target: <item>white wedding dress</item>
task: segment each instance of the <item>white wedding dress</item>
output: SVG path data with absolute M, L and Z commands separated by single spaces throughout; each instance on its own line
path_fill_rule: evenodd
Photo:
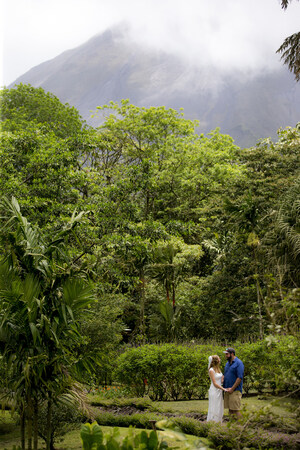
M 209 389 L 209 405 L 208 410 L 207 421 L 222 422 L 223 414 L 224 411 L 223 392 L 222 390 L 215 387 L 212 382 Z M 221 385 L 222 373 L 217 373 L 210 367 L 209 371 L 213 371 L 215 376 L 215 380 L 218 385 Z

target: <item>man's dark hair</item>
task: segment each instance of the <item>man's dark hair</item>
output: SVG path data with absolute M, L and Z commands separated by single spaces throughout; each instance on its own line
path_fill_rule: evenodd
M 235 356 L 235 349 L 230 347 L 228 348 L 226 348 L 225 352 L 228 353 L 233 353 Z

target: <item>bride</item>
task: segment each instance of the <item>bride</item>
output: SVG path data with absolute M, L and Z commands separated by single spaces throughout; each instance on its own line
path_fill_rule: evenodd
M 213 355 L 209 357 L 208 371 L 211 379 L 211 384 L 209 390 L 209 405 L 208 410 L 207 421 L 222 422 L 224 408 L 223 397 L 223 391 L 228 391 L 222 387 L 223 377 L 220 367 L 220 363 L 221 361 L 219 355 Z

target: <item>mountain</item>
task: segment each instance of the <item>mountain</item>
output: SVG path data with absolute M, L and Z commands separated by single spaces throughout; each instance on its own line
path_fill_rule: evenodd
M 29 83 L 36 87 L 42 87 L 56 95 L 63 103 L 67 102 L 78 109 L 87 122 L 95 126 L 100 123 L 101 117 L 91 119 L 91 111 L 95 111 L 97 106 L 127 98 L 136 106 L 163 106 L 176 109 L 184 108 L 185 118 L 200 120 L 199 131 L 205 134 L 219 126 L 222 133 L 231 135 L 239 146 L 248 146 L 255 145 L 258 139 L 269 137 L 276 138 L 276 132 L 280 127 L 295 126 L 300 119 L 300 83 L 296 84 L 292 76 L 284 66 L 273 72 L 268 70 L 249 73 L 236 70 L 226 71 L 212 67 L 196 65 L 166 51 L 159 51 L 138 44 L 130 39 L 126 26 L 120 26 L 95 36 L 85 43 L 33 68 L 18 78 L 10 87 L 19 83 Z

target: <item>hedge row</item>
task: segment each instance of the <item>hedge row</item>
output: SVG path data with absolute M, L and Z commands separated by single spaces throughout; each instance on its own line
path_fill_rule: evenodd
M 147 345 L 129 349 L 118 358 L 114 378 L 131 390 L 133 394 L 139 397 L 147 395 L 153 400 L 183 399 L 204 398 L 207 394 L 210 382 L 208 374 L 208 356 L 217 353 L 221 358 L 223 368 L 225 364 L 224 346 L 163 344 L 161 345 Z M 300 373 L 300 350 L 298 340 L 291 336 L 283 336 L 276 339 L 262 340 L 255 343 L 235 344 L 236 354 L 244 363 L 245 368 L 244 381 L 244 391 L 247 395 L 250 391 L 261 392 L 266 389 L 279 390 L 295 390 L 299 387 Z

